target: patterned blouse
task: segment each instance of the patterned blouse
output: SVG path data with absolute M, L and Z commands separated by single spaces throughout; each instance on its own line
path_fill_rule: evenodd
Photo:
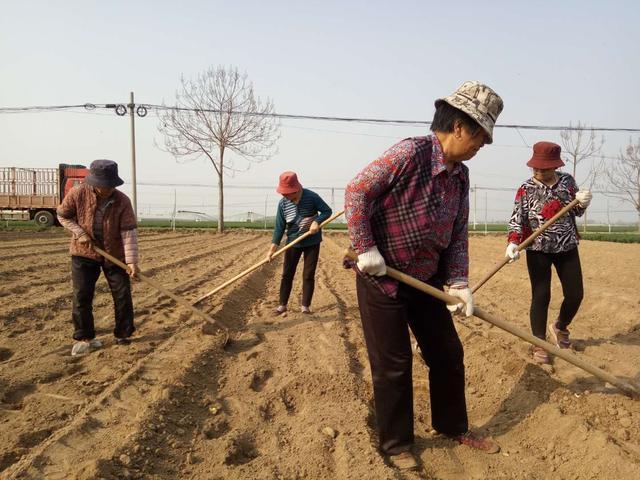
M 519 244 L 528 237 L 545 222 L 573 200 L 578 189 L 575 181 L 571 175 L 557 171 L 558 181 L 552 186 L 548 186 L 532 178 L 529 179 L 522 184 L 516 193 L 514 209 L 509 222 L 508 235 L 508 242 Z M 557 253 L 569 251 L 578 245 L 579 239 L 575 217 L 584 215 L 585 209 L 578 205 L 558 220 L 534 240 L 534 242 L 526 249 L 548 253 Z
M 360 254 L 376 245 L 388 265 L 423 281 L 433 280 L 448 285 L 468 283 L 468 201 L 469 183 L 467 167 L 460 163 L 456 164 L 451 172 L 447 172 L 441 145 L 435 135 L 404 139 L 392 147 L 379 158 L 368 165 L 347 185 L 345 196 L 345 213 L 351 242 L 355 251 Z M 386 276 L 378 277 L 364 276 L 391 298 L 397 296 L 398 282 Z

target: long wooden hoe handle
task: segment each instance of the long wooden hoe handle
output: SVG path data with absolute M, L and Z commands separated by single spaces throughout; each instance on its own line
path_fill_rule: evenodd
M 560 218 L 579 203 L 577 199 L 575 199 L 564 207 L 535 231 L 526 239 L 518 245 L 517 251 L 522 251 L 528 246 L 542 233 Z M 488 273 L 474 286 L 472 288 L 472 292 L 476 292 L 487 281 L 505 265 L 511 260 L 509 257 L 505 257 Z
M 265 264 L 270 262 L 266 258 L 238 274 L 199 298 L 192 305 L 196 305 L 203 300 L 211 296 L 231 284 Z M 273 258 L 281 254 L 312 234 L 307 232 L 275 252 L 272 256 Z M 334 214 L 319 225 L 320 229 L 334 220 L 344 213 L 344 210 L 343 210 Z
M 473 315 L 514 335 L 530 343 L 543 348 L 550 353 L 576 366 L 617 387 L 629 396 L 635 399 L 640 399 L 640 388 L 622 380 L 608 373 L 601 369 L 586 362 L 567 349 L 561 349 L 552 344 L 542 340 L 502 319 L 485 312 L 475 305 Z M 387 266 L 387 272 L 388 276 L 441 300 L 448 304 L 459 304 L 461 300 L 419 280 L 391 267 Z M 344 254 L 352 260 L 357 260 L 357 256 L 353 250 L 349 249 Z
M 172 299 L 180 305 L 188 309 L 206 321 L 218 326 L 224 330 L 228 341 L 228 333 L 229 327 L 219 320 L 214 320 L 210 315 L 195 307 L 185 300 L 164 287 L 142 273 L 138 272 L 137 277 L 141 280 Z M 93 244 L 93 249 L 98 253 L 113 263 L 124 269 L 128 272 L 129 268 L 127 265 Z

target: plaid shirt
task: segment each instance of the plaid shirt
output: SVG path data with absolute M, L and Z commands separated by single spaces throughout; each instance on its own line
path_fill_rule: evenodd
M 446 170 L 441 144 L 435 135 L 405 139 L 392 147 L 358 174 L 347 186 L 345 198 L 345 213 L 351 242 L 355 251 L 360 254 L 376 245 L 388 265 L 422 281 L 427 281 L 438 274 L 438 280 L 448 285 L 468 283 L 468 239 L 469 189 L 468 168 L 458 162 L 450 173 Z M 397 296 L 398 282 L 390 277 L 373 277 L 366 275 L 368 279 L 378 286 L 386 295 L 393 297 Z

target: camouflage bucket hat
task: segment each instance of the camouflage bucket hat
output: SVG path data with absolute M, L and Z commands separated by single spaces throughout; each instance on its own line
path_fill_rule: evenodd
M 476 81 L 466 81 L 451 95 L 441 99 L 437 99 L 435 103 L 436 107 L 443 101 L 467 114 L 481 126 L 485 130 L 489 137 L 489 144 L 493 142 L 493 129 L 499 115 L 503 109 L 503 100 L 488 86 Z

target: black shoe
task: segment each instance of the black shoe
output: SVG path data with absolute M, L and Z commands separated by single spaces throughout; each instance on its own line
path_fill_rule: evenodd
M 131 340 L 128 338 L 117 338 L 116 340 L 116 344 L 118 345 L 122 345 L 124 346 L 129 345 L 131 344 Z

